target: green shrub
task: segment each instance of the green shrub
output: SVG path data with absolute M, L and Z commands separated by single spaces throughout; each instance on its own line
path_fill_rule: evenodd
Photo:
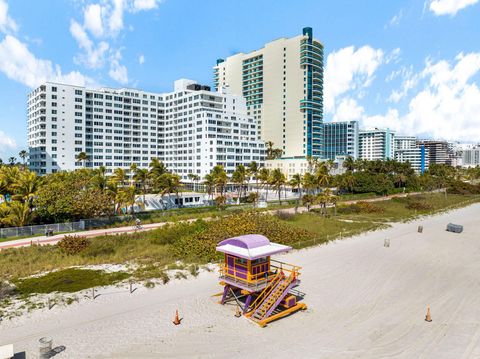
M 217 259 L 219 255 L 216 251 L 216 247 L 219 242 L 228 238 L 248 234 L 263 234 L 273 242 L 289 245 L 299 241 L 312 238 L 314 234 L 306 230 L 291 226 L 272 216 L 255 212 L 244 212 L 242 213 L 224 217 L 214 221 L 208 222 L 205 230 L 199 232 L 191 235 L 181 237 L 173 244 L 173 252 L 175 256 L 182 259 L 206 261 Z
M 371 213 L 383 213 L 385 209 L 381 207 L 370 202 L 367 202 L 361 201 L 359 202 L 345 206 L 339 206 L 337 210 L 338 214 L 350 214 Z
M 384 208 L 381 207 L 370 202 L 366 202 L 362 201 L 357 203 L 360 209 L 360 212 L 365 213 L 382 213 L 384 212 Z
M 73 268 L 63 270 L 49 273 L 39 277 L 33 277 L 15 281 L 19 294 L 46 293 L 57 292 L 74 292 L 93 287 L 100 286 L 105 286 L 113 284 L 128 278 L 128 274 L 124 272 L 119 272 L 109 273 L 99 270 L 92 270 Z
M 427 210 L 432 210 L 433 208 L 433 206 L 432 205 L 422 201 L 409 201 L 405 207 L 408 209 L 413 210 L 420 210 L 418 211 Z
M 67 255 L 74 255 L 79 253 L 86 249 L 89 245 L 89 241 L 84 237 L 76 235 L 65 235 L 57 244 L 60 249 Z

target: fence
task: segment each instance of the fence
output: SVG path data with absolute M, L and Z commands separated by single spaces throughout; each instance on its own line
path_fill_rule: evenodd
M 23 237 L 39 235 L 45 235 L 47 231 L 53 231 L 54 233 L 58 233 L 76 231 L 85 230 L 85 221 L 80 221 L 76 222 L 71 222 L 51 224 L 39 225 L 28 226 L 22 227 L 0 228 L 0 238 Z

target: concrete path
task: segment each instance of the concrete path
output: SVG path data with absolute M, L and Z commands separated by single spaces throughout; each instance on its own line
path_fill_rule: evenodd
M 86 231 L 71 232 L 67 235 L 78 235 L 83 237 L 90 238 L 106 235 L 122 234 L 146 231 L 160 228 L 170 222 L 162 222 L 156 223 L 142 225 L 142 229 L 138 230 L 132 225 L 128 226 L 112 228 L 90 230 Z M 3 249 L 18 247 L 24 247 L 32 245 L 53 245 L 59 242 L 66 234 L 64 233 L 48 237 L 44 236 L 37 236 L 3 242 L 0 243 L 0 251 Z M 423 192 L 414 192 L 416 193 L 398 194 L 388 196 L 357 200 L 347 201 L 340 202 L 343 204 L 353 204 L 359 202 L 376 202 L 388 200 L 394 198 L 398 198 L 425 193 Z M 295 213 L 295 207 L 276 210 L 267 211 L 267 213 L 274 213 L 278 211 L 289 213 Z M 307 211 L 307 207 L 299 207 L 296 213 L 303 213 Z M 196 218 L 183 221 L 181 222 L 192 222 L 196 220 Z M 320 207 L 317 205 L 311 207 L 311 209 L 318 208 Z M 209 218 L 203 218 L 207 220 Z

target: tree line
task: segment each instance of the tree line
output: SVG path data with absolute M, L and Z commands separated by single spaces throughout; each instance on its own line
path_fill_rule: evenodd
M 105 216 L 113 216 L 132 211 L 135 205 L 142 207 L 145 203 L 145 194 L 150 193 L 159 195 L 163 200 L 165 196 L 174 195 L 180 205 L 180 194 L 183 189 L 180 176 L 170 172 L 160 160 L 154 158 L 147 169 L 132 165 L 129 170 L 118 168 L 109 175 L 104 167 L 93 169 L 80 169 L 49 174 L 41 177 L 31 171 L 23 164 L 0 164 L 0 226 L 22 226 L 34 223 L 53 223 Z M 335 164 L 331 161 L 323 161 L 307 157 L 308 165 L 307 171 L 302 174 L 294 174 L 289 180 L 279 168 L 271 169 L 261 166 L 254 161 L 247 165 L 239 165 L 230 176 L 222 166 L 216 165 L 203 179 L 195 174 L 188 174 L 195 192 L 202 183 L 209 200 L 220 208 L 225 207 L 227 200 L 227 188 L 234 188 L 238 199 L 256 204 L 263 193 L 267 199 L 270 191 L 278 196 L 278 201 L 282 204 L 282 193 L 288 188 L 298 193 L 297 206 L 301 203 L 309 208 L 318 203 L 325 213 L 328 204 L 336 204 L 339 194 L 372 193 L 383 195 L 404 191 L 430 190 L 445 187 L 455 183 L 476 182 L 480 177 L 480 168 L 456 168 L 445 165 L 432 164 L 426 172 L 420 175 L 415 173 L 409 163 L 401 163 L 393 160 L 377 161 L 355 160 L 348 156 L 343 163 L 344 171 L 340 174 L 332 174 Z

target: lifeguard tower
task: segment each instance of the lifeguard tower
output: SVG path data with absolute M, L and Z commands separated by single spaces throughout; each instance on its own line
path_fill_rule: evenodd
M 224 288 L 221 304 L 235 299 L 241 308 L 243 299 L 243 315 L 249 318 L 264 328 L 271 321 L 278 319 L 296 311 L 306 309 L 306 304 L 297 302 L 303 298 L 303 294 L 293 289 L 300 284 L 299 275 L 300 267 L 272 260 L 271 255 L 287 252 L 292 249 L 291 247 L 271 242 L 264 236 L 256 234 L 251 234 L 227 239 L 219 243 L 216 250 L 224 254 L 224 261 L 220 266 L 220 283 Z

